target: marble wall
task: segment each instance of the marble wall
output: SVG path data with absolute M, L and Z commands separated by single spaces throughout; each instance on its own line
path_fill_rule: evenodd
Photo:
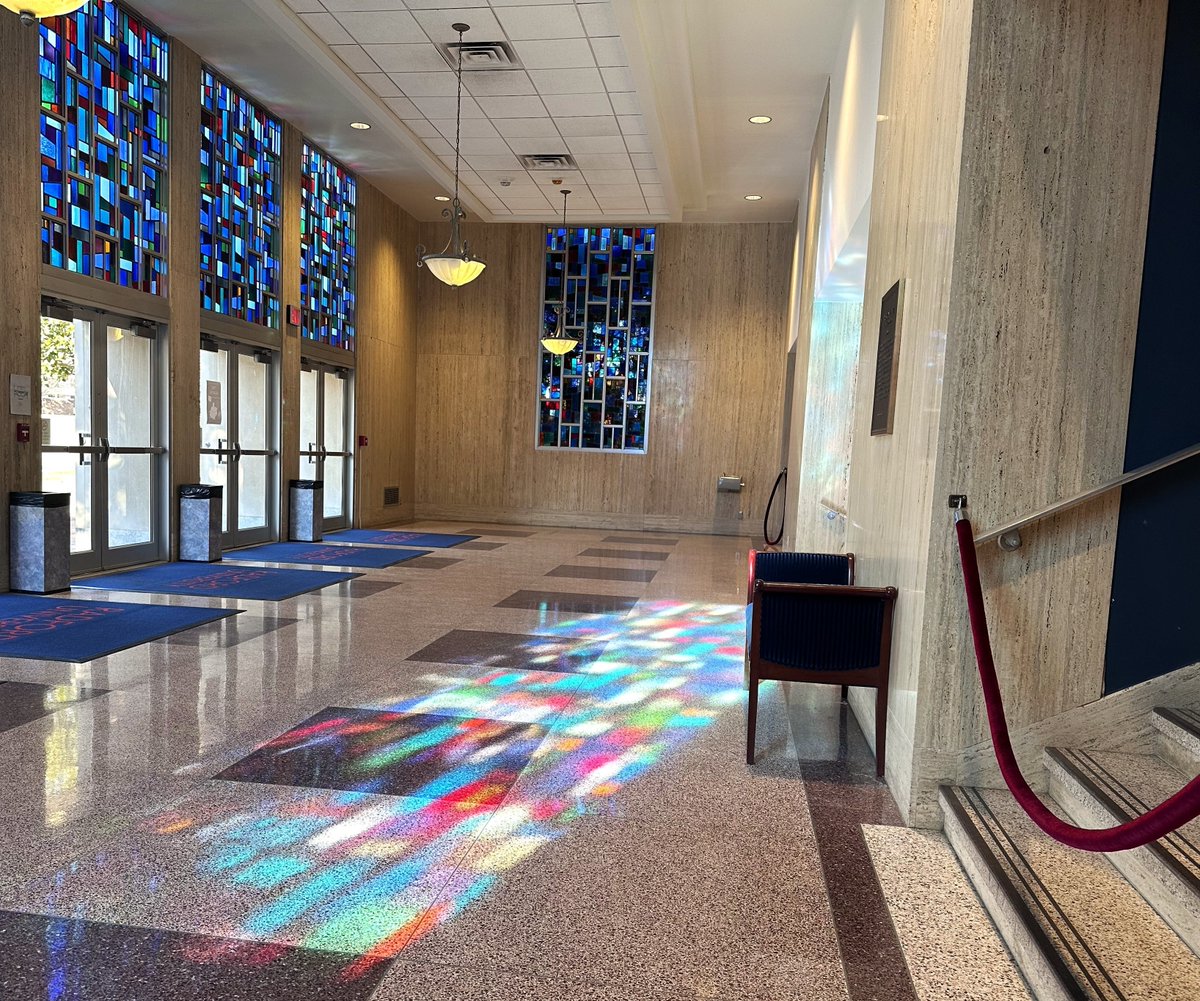
M 476 283 L 454 290 L 421 273 L 418 297 L 417 516 L 493 520 L 541 524 L 590 524 L 616 527 L 758 535 L 777 469 L 787 333 L 787 284 L 792 255 L 793 228 L 785 224 L 675 225 L 659 226 L 650 420 L 646 455 L 535 450 L 538 344 L 544 227 L 536 225 L 472 226 L 468 238 L 489 267 Z M 747 487 L 742 494 L 717 494 L 716 479 L 723 473 L 743 476 Z M 444 239 L 444 225 L 424 225 L 420 237 L 430 246 Z
M 905 0 L 887 5 L 884 37 L 868 257 L 853 427 L 846 546 L 858 556 L 858 581 L 865 585 L 894 585 L 900 590 L 896 608 L 886 778 L 903 812 L 908 811 L 917 721 L 917 693 L 927 638 L 924 628 L 931 514 L 936 505 L 933 477 L 939 453 L 940 416 L 955 248 L 959 182 L 972 21 L 972 0 Z M 894 434 L 874 437 L 869 434 L 881 296 L 901 277 L 905 282 Z M 874 732 L 874 697 L 865 690 L 852 693 L 852 704 L 866 734 Z

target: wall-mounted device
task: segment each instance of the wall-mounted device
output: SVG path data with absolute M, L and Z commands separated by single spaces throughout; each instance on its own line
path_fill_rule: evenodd
M 736 475 L 723 475 L 718 476 L 717 487 L 718 492 L 722 492 L 741 493 L 745 486 L 744 479 Z

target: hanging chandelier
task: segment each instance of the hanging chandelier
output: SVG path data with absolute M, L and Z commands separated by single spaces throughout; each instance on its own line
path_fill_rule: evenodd
M 35 25 L 39 20 L 71 13 L 85 6 L 90 0 L 0 0 L 0 6 L 18 13 L 22 22 L 28 25 Z
M 559 307 L 556 328 L 553 334 L 542 338 L 541 343 L 546 350 L 556 355 L 564 355 L 577 347 L 579 340 L 568 332 L 565 325 L 566 299 L 564 282 L 564 303 Z M 569 255 L 569 232 L 567 228 L 567 197 L 572 193 L 568 188 L 561 191 L 563 198 L 563 228 L 565 236 L 565 248 Z
M 457 99 L 454 182 L 454 196 L 449 207 L 443 210 L 442 215 L 450 219 L 451 228 L 450 239 L 441 253 L 428 253 L 423 245 L 417 245 L 418 267 L 426 266 L 434 276 L 446 284 L 456 287 L 468 284 L 480 275 L 486 267 L 486 263 L 471 254 L 467 242 L 461 237 L 460 222 L 466 218 L 459 199 L 462 90 L 463 34 L 471 27 L 464 23 L 454 23 L 451 28 L 458 33 Z

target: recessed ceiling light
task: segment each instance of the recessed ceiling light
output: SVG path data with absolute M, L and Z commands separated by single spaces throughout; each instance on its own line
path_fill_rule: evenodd
M 762 200 L 763 196 L 759 194 L 749 194 L 743 197 L 748 201 L 758 201 Z
M 351 122 L 350 127 L 356 130 L 364 131 L 372 129 L 372 127 L 369 123 L 361 122 Z
M 771 123 L 773 119 L 769 116 L 762 115 L 750 117 L 748 120 L 751 124 L 759 125 L 763 125 Z
M 444 195 L 436 195 L 433 200 L 440 202 L 447 202 L 451 201 L 451 197 Z

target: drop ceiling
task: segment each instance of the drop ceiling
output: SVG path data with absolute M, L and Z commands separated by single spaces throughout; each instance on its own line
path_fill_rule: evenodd
M 421 219 L 437 219 L 443 206 L 433 199 L 453 185 L 456 79 L 445 46 L 458 40 L 451 24 L 468 23 L 461 144 L 463 200 L 469 212 L 488 221 L 549 221 L 562 211 L 561 188 L 570 188 L 570 218 L 629 222 L 791 220 L 806 182 L 808 153 L 828 74 L 843 27 L 843 4 L 835 0 L 333 0 L 132 0 L 135 7 Z M 521 159 L 527 157 L 570 157 L 573 165 L 531 170 Z M 754 127 L 746 120 L 757 113 L 774 117 L 770 126 Z M 370 131 L 350 130 L 350 121 L 368 121 Z

